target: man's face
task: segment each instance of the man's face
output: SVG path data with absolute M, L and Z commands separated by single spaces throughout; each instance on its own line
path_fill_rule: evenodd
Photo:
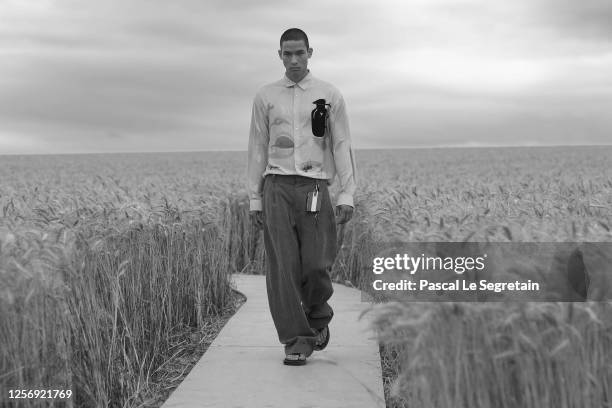
M 302 40 L 297 41 L 292 40 L 282 42 L 282 47 L 279 51 L 279 57 L 281 58 L 286 69 L 286 76 L 294 82 L 299 82 L 307 73 L 307 68 L 308 60 L 311 56 L 313 51 L 311 47 L 307 49 L 304 41 Z

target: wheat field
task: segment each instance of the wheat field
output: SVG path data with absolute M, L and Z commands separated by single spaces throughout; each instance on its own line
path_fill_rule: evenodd
M 75 406 L 138 406 L 148 383 L 168 358 L 173 335 L 179 326 L 204 327 L 207 318 L 226 311 L 232 297 L 227 278 L 231 272 L 261 273 L 264 261 L 261 235 L 249 222 L 244 180 L 246 152 L 240 152 L 37 156 L 1 156 L 0 163 L 0 383 L 2 389 L 52 385 L 73 389 Z M 333 272 L 335 281 L 363 288 L 366 283 L 366 250 L 381 241 L 612 242 L 612 147 L 585 147 L 357 150 L 358 188 L 354 220 L 338 232 L 341 245 Z M 389 303 L 375 306 L 376 328 L 380 336 L 389 406 L 469 407 L 568 407 L 605 406 L 612 403 L 612 362 L 611 315 L 607 302 L 574 304 L 547 303 L 507 305 Z

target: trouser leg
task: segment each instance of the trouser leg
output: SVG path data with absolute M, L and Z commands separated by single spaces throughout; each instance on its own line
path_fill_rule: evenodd
M 328 325 L 333 316 L 333 311 L 327 301 L 332 295 L 333 289 L 330 275 L 336 254 L 336 230 L 335 217 L 326 182 L 319 182 L 321 205 L 321 210 L 317 215 L 303 211 L 296 213 L 298 234 L 300 238 L 300 251 L 302 262 L 302 280 L 301 297 L 310 327 L 314 329 L 320 329 Z M 299 188 L 299 194 L 305 198 L 308 192 L 312 190 L 313 183 L 305 184 L 305 188 Z
M 264 242 L 266 253 L 266 280 L 268 300 L 271 314 L 281 343 L 285 345 L 285 353 L 303 353 L 308 356 L 312 354 L 315 338 L 315 334 L 309 324 L 301 304 L 301 265 L 298 234 L 295 222 L 295 200 L 294 186 L 276 181 L 272 177 L 267 177 L 264 184 L 263 198 L 264 224 Z
M 264 212 L 264 241 L 266 252 L 266 279 L 268 298 L 271 314 L 277 330 L 280 342 L 284 344 L 286 353 L 303 353 L 310 356 L 316 339 L 314 329 L 322 328 L 332 319 L 333 312 L 327 301 L 331 296 L 333 291 L 329 274 L 336 252 L 336 241 L 335 220 L 327 188 L 324 181 L 320 182 L 322 207 L 318 217 L 305 211 L 307 193 L 312 190 L 315 182 L 302 182 L 292 183 L 276 181 L 272 177 L 267 177 L 264 184 L 263 200 Z

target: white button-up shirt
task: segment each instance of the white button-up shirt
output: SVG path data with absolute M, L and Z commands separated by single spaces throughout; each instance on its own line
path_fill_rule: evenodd
M 336 204 L 354 206 L 353 198 L 356 188 L 356 172 L 354 156 L 351 146 L 351 141 L 347 114 L 343 97 L 333 85 L 313 77 L 310 72 L 298 83 L 291 81 L 286 75 L 280 80 L 260 88 L 253 101 L 248 151 L 247 180 L 251 210 L 262 210 L 262 200 L 263 178 L 268 174 L 299 175 L 317 179 L 323 179 L 332 184 L 337 173 L 340 184 L 340 188 Z M 317 137 L 312 134 L 311 113 L 316 107 L 313 102 L 319 99 L 325 99 L 329 115 L 324 137 Z

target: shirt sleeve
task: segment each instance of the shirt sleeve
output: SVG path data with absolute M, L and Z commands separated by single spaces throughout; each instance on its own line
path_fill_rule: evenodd
M 262 211 L 262 204 L 263 174 L 267 165 L 268 156 L 269 131 L 267 110 L 263 99 L 260 92 L 258 92 L 253 103 L 249 138 L 248 153 L 247 176 L 247 189 L 249 197 L 249 206 L 251 211 Z
M 330 115 L 332 139 L 333 143 L 333 153 L 336 170 L 340 184 L 340 190 L 337 199 L 336 205 L 348 205 L 354 207 L 353 197 L 355 193 L 356 189 L 357 176 L 354 155 L 351 145 L 351 141 L 348 117 L 344 100 L 340 95 L 335 107 L 332 106 Z

